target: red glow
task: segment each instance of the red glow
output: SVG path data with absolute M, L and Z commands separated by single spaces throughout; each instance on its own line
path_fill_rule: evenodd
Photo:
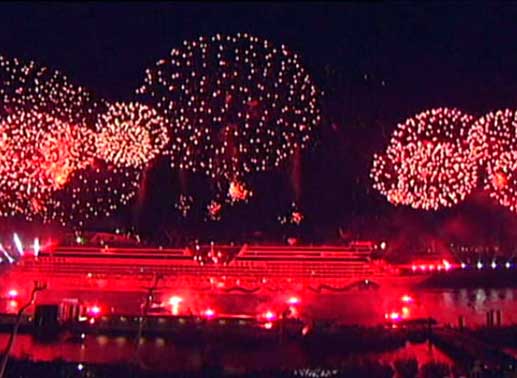
M 16 289 L 12 289 L 8 291 L 8 297 L 12 299 L 18 297 L 19 293 L 18 292 Z
M 273 323 L 269 322 L 268 322 L 264 324 L 264 328 L 269 329 L 271 329 L 273 325 Z
M 497 189 L 501 189 L 505 188 L 508 184 L 508 181 L 507 177 L 503 172 L 499 171 L 495 173 L 493 179 L 493 186 Z
M 276 316 L 272 311 L 268 311 L 264 313 L 264 318 L 268 320 L 273 320 L 277 317 Z
M 9 307 L 14 308 L 18 307 L 18 302 L 15 300 L 10 300 L 9 303 Z
M 401 319 L 401 317 L 399 313 L 397 312 L 392 312 L 389 314 L 389 318 L 392 320 L 395 320 L 396 321 Z
M 415 300 L 412 297 L 406 294 L 401 297 L 401 301 L 405 303 L 411 303 Z

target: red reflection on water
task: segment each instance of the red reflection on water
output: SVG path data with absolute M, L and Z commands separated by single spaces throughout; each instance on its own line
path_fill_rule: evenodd
M 379 360 L 388 363 L 392 363 L 398 359 L 402 359 L 415 358 L 420 366 L 430 362 L 439 362 L 452 365 L 454 361 L 443 352 L 428 342 L 418 344 L 416 343 L 407 342 L 404 347 L 393 351 L 383 353 L 378 355 Z
M 83 344 L 72 343 L 62 340 L 58 343 L 50 344 L 46 343 L 40 344 L 29 335 L 19 335 L 13 349 L 12 355 L 18 358 L 29 357 L 36 361 L 51 361 L 59 358 L 71 362 L 80 362 L 84 364 L 127 363 L 134 360 L 134 339 L 125 337 L 87 336 Z M 311 357 L 297 342 L 280 346 L 266 345 L 251 349 L 227 346 L 220 350 L 220 357 L 225 366 L 241 369 L 254 369 L 287 367 L 288 368 L 298 368 L 306 366 L 306 361 L 311 361 Z M 141 360 L 149 366 L 170 371 L 188 371 L 199 370 L 202 366 L 203 354 L 201 348 L 195 346 L 179 345 L 159 339 L 148 339 L 140 346 L 139 353 Z M 400 358 L 416 358 L 420 365 L 433 361 L 452 364 L 451 360 L 445 354 L 435 347 L 427 343 L 415 344 L 407 342 L 404 347 L 386 352 L 361 354 L 361 357 L 376 359 L 382 362 L 391 363 Z M 341 355 L 337 352 L 332 360 L 346 362 L 351 357 L 347 354 Z M 0 334 L 0 345 L 6 345 L 8 338 L 7 334 Z

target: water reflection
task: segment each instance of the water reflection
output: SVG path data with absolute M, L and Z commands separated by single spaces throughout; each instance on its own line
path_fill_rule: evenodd
M 229 345 L 220 346 L 214 345 L 179 345 L 170 340 L 159 338 L 149 338 L 140 346 L 138 359 L 141 364 L 158 369 L 173 371 L 196 371 L 202 368 L 204 360 L 215 358 L 229 370 L 236 372 L 245 370 L 278 369 L 295 369 L 302 368 L 316 362 L 313 357 L 298 343 L 259 345 L 252 348 L 245 348 Z M 20 335 L 13 350 L 13 357 L 26 358 L 36 361 L 49 361 L 60 359 L 70 362 L 79 362 L 84 364 L 123 363 L 134 361 L 136 348 L 133 341 L 124 337 L 109 338 L 105 336 L 87 336 L 83 343 L 71 342 L 64 339 L 52 344 L 40 343 L 28 335 Z M 433 361 L 453 363 L 444 353 L 429 343 L 415 343 L 407 342 L 404 347 L 385 352 L 361 354 L 360 358 L 369 358 L 390 364 L 401 358 L 415 358 L 420 365 Z M 317 362 L 336 367 L 354 356 L 338 351 L 325 357 L 324 361 Z M 7 335 L 0 335 L 0 345 L 6 345 Z
M 454 361 L 439 349 L 429 342 L 419 343 L 412 343 L 408 341 L 404 348 L 400 348 L 394 351 L 383 353 L 377 356 L 379 361 L 390 364 L 399 359 L 406 359 L 415 358 L 420 366 L 430 362 L 439 362 L 452 365 Z

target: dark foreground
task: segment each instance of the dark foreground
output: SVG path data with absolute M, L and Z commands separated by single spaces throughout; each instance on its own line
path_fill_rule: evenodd
M 415 359 L 396 360 L 393 364 L 389 364 L 367 359 L 351 360 L 339 367 L 330 369 L 326 368 L 310 367 L 294 370 L 281 369 L 275 370 L 267 370 L 243 373 L 230 373 L 219 367 L 206 367 L 198 372 L 184 372 L 168 373 L 152 372 L 135 365 L 87 365 L 66 363 L 62 361 L 42 362 L 33 362 L 25 360 L 11 361 L 7 371 L 7 376 L 15 378 L 52 377 L 70 378 L 75 377 L 93 377 L 104 378 L 121 377 L 130 378 L 134 377 L 151 378 L 165 377 L 186 378 L 209 378 L 218 377 L 239 378 L 310 377 L 316 378 L 325 377 L 388 378 L 394 377 L 415 378 L 419 377 L 424 378 L 461 377 L 479 373 L 476 377 L 485 378 L 492 377 L 496 378 L 509 377 L 514 377 L 515 373 L 498 370 L 472 369 L 469 373 L 463 369 L 437 362 L 432 362 L 419 366 Z

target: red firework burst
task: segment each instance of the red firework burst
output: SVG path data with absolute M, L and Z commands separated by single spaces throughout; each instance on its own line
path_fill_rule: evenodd
M 18 213 L 12 209 L 20 209 L 22 213 L 31 214 L 40 212 L 44 207 L 50 196 L 54 191 L 62 189 L 67 183 L 71 174 L 75 171 L 86 167 L 91 161 L 94 151 L 92 134 L 89 130 L 72 126 L 48 115 L 35 112 L 17 112 L 0 121 L 0 130 L 2 134 L 1 145 L 0 187 L 5 197 L 13 198 L 13 203 L 3 203 L 0 212 L 4 216 Z M 35 205 L 26 207 L 27 203 Z
M 477 163 L 469 148 L 467 140 L 468 131 L 474 121 L 473 117 L 466 115 L 455 109 L 440 108 L 421 113 L 398 126 L 394 133 L 387 150 L 386 155 L 375 155 L 371 175 L 374 188 L 380 191 L 391 203 L 408 205 L 418 209 L 436 210 L 442 207 L 449 207 L 461 201 L 473 190 L 478 181 Z
M 493 161 L 488 165 L 487 169 L 486 186 L 491 197 L 497 200 L 498 203 L 508 208 L 513 212 L 517 212 L 517 151 L 503 152 L 499 158 Z
M 469 141 L 470 147 L 481 166 L 485 168 L 484 187 L 489 193 L 491 197 L 496 199 L 498 203 L 508 208 L 513 211 L 516 211 L 517 197 L 516 193 L 517 183 L 515 179 L 515 160 L 517 156 L 517 111 L 507 109 L 487 114 L 479 119 L 474 125 L 469 135 Z
M 229 185 L 228 191 L 228 195 L 230 202 L 230 203 L 234 203 L 242 201 L 247 201 L 249 198 L 253 193 L 249 190 L 248 190 L 244 184 L 244 183 L 236 181 L 232 181 Z
M 119 167 L 108 164 L 115 157 L 105 152 L 115 149 L 113 141 L 123 139 L 127 135 L 117 136 L 111 131 L 122 124 L 144 119 L 150 113 L 133 104 L 128 115 L 118 108 L 114 110 L 104 101 L 94 96 L 82 87 L 71 84 L 65 76 L 59 72 L 40 66 L 33 62 L 26 63 L 16 59 L 10 60 L 0 56 L 0 118 L 2 126 L 0 168 L 3 173 L 0 179 L 0 216 L 22 215 L 29 219 L 39 218 L 48 221 L 78 225 L 102 215 L 109 215 L 134 197 L 138 189 L 139 171 L 128 164 L 139 165 L 143 159 L 127 159 L 127 148 L 118 162 L 127 164 Z M 144 132 L 139 134 L 142 142 L 155 141 L 154 129 L 150 128 L 148 140 Z M 107 162 L 98 159 L 97 145 L 102 138 L 102 146 L 110 145 L 99 153 Z M 107 125 L 104 121 L 111 116 L 116 125 Z M 157 143 L 150 150 L 145 142 L 144 148 L 152 155 Z M 95 139 L 95 131 L 99 132 L 100 137 Z M 146 128 L 149 123 L 136 126 Z M 121 127 L 120 132 L 128 131 Z M 105 117 L 99 118 L 105 112 Z
M 20 111 L 32 111 L 50 116 L 73 125 L 86 127 L 93 124 L 97 116 L 97 112 L 105 107 L 105 103 L 97 98 L 83 87 L 72 84 L 65 75 L 58 71 L 49 69 L 32 61 L 26 62 L 16 59 L 9 59 L 0 55 L 0 116 L 5 116 Z
M 208 219 L 213 221 L 217 221 L 221 219 L 222 205 L 218 202 L 214 200 L 212 201 L 211 201 L 207 207 L 207 215 Z
M 135 103 L 114 103 L 99 118 L 97 122 L 98 133 L 96 138 L 97 156 L 107 162 L 126 167 L 141 168 L 158 154 L 168 141 L 167 129 L 165 121 L 155 110 L 143 105 Z
M 170 150 L 172 165 L 181 169 L 204 172 L 211 177 L 223 177 L 230 181 L 252 172 L 263 171 L 277 166 L 300 147 L 308 145 L 310 133 L 320 123 L 320 111 L 318 105 L 318 92 L 300 62 L 300 57 L 283 46 L 276 48 L 268 42 L 246 34 L 238 34 L 234 36 L 217 36 L 184 43 L 181 48 L 172 50 L 170 57 L 159 61 L 154 68 L 148 70 L 144 85 L 137 91 L 166 113 L 171 121 L 173 138 Z
M 492 165 L 503 153 L 517 150 L 517 111 L 507 109 L 500 111 L 489 113 L 477 120 L 471 129 L 468 136 L 468 142 L 473 153 L 482 165 Z

